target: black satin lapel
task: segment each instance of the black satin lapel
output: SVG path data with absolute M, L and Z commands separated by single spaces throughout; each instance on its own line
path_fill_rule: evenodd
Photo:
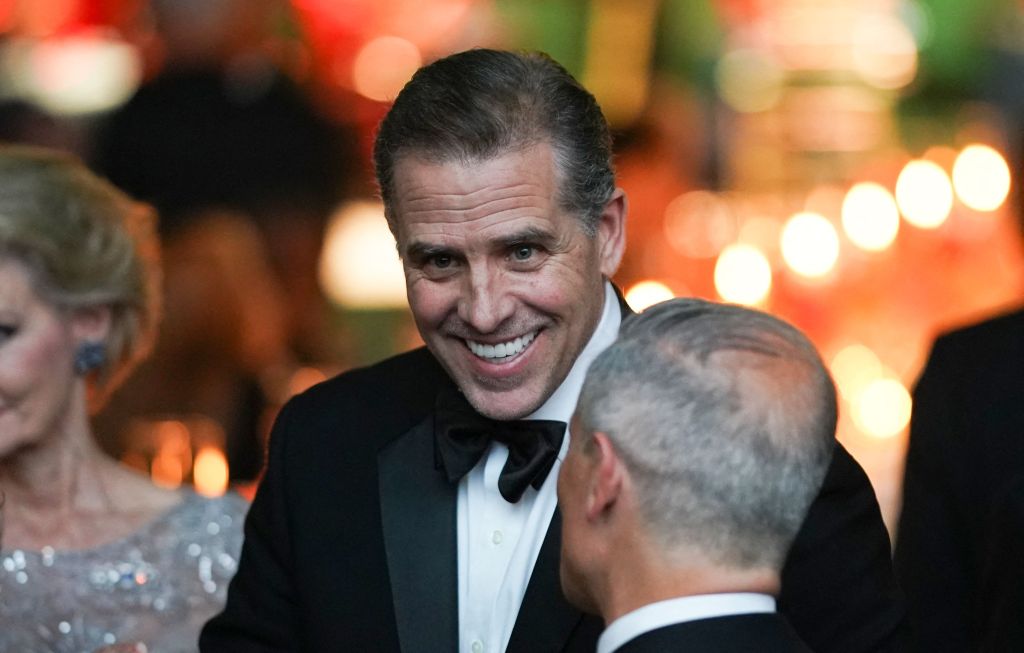
M 618 301 L 621 313 L 622 320 L 636 314 L 627 303 L 622 292 L 618 286 L 613 283 L 612 287 Z
M 561 590 L 559 576 L 559 566 L 561 531 L 560 509 L 556 508 L 537 559 L 505 653 L 533 653 L 562 651 L 574 629 L 580 624 L 583 614 L 568 603 Z
M 433 420 L 432 416 L 383 449 L 378 456 L 380 498 L 384 539 L 399 639 L 403 653 L 456 651 L 458 647 L 457 551 L 456 499 L 457 485 L 447 481 L 442 470 L 434 468 Z

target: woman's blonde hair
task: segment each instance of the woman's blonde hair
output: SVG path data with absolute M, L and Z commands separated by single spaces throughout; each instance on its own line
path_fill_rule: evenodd
M 63 311 L 105 306 L 111 310 L 111 328 L 105 342 L 106 359 L 93 378 L 100 395 L 106 395 L 151 348 L 159 316 L 159 245 L 155 230 L 156 214 L 150 207 L 135 201 L 106 181 L 96 176 L 72 155 L 21 146 L 0 146 L 0 257 L 16 260 L 28 270 L 37 294 Z

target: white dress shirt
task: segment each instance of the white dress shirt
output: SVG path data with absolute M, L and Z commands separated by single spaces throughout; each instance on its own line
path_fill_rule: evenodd
M 597 653 L 611 653 L 638 636 L 665 626 L 708 618 L 757 613 L 772 613 L 776 611 L 775 598 L 769 595 L 754 593 L 722 593 L 682 597 L 649 604 L 626 614 L 613 621 L 602 633 L 597 643 Z
M 568 431 L 552 468 L 539 490 L 529 486 L 518 503 L 508 503 L 498 491 L 497 481 L 508 455 L 507 446 L 495 442 L 476 466 L 460 481 L 457 498 L 459 649 L 461 653 L 502 653 L 506 648 L 535 563 L 557 503 L 556 487 L 559 468 L 568 448 L 569 436 Z M 568 423 L 575 408 L 587 369 L 596 356 L 616 339 L 621 320 L 621 309 L 611 284 L 606 282 L 603 314 L 594 333 L 561 385 L 541 407 L 525 419 L 559 420 Z

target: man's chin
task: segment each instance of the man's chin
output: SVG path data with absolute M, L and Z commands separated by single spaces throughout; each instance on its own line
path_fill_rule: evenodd
M 463 392 L 469 402 L 479 414 L 492 419 L 502 421 L 521 419 L 537 410 L 547 398 L 543 392 L 521 387 L 514 387 L 507 390 L 482 387 L 477 383 L 459 384 Z
M 557 388 L 557 383 L 550 387 L 553 381 L 547 366 L 537 367 L 537 352 L 531 352 L 531 357 L 506 365 L 488 365 L 468 355 L 468 350 L 459 349 L 453 350 L 441 347 L 431 348 L 435 356 L 453 379 L 475 410 L 486 417 L 501 421 L 520 419 L 536 411 Z

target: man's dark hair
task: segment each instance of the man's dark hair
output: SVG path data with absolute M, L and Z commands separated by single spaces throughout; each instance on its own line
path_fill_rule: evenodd
M 615 190 L 611 159 L 611 140 L 608 125 L 595 99 L 563 67 L 545 54 L 474 49 L 441 59 L 418 70 L 400 93 L 378 129 L 374 149 L 375 170 L 389 224 L 394 228 L 394 166 L 402 156 L 413 155 L 432 162 L 478 162 L 544 142 L 552 145 L 559 177 L 560 205 L 580 218 L 588 234 L 594 234 L 599 217 Z

